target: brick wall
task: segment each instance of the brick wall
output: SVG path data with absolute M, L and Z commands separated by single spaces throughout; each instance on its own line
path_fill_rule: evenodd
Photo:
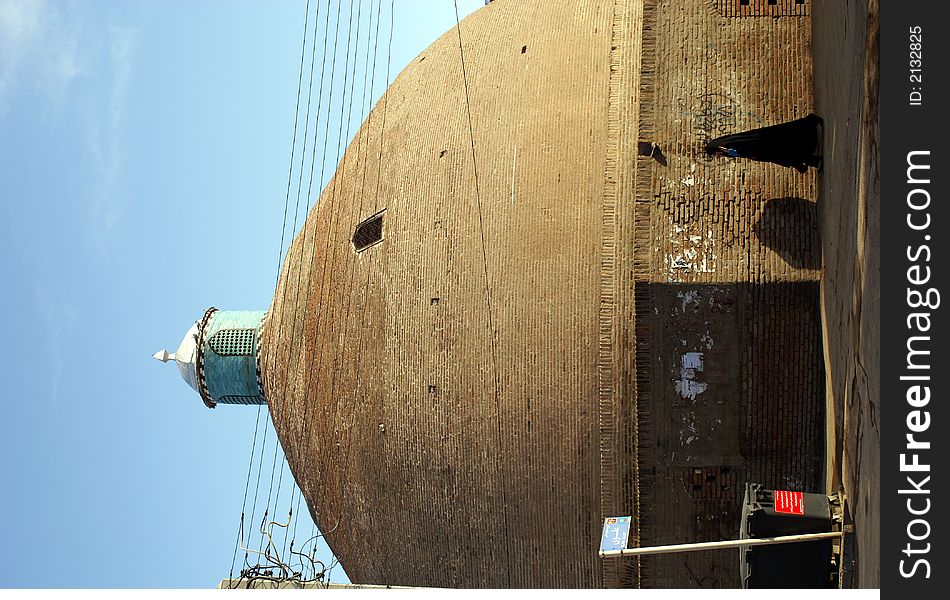
M 802 117 L 811 109 L 808 3 L 696 1 L 686 2 L 645 2 L 639 141 L 658 144 L 662 157 L 637 157 L 636 317 L 641 545 L 734 538 L 738 533 L 742 486 L 748 481 L 808 491 L 821 490 L 823 442 L 823 386 L 817 280 L 821 263 L 815 206 L 815 176 L 768 164 L 705 157 L 704 146 L 713 137 Z M 642 587 L 734 587 L 738 585 L 738 552 L 708 552 L 643 558 L 640 562 Z M 641 355 L 638 349 L 646 344 L 653 350 Z
M 737 532 L 744 482 L 755 481 L 771 487 L 808 491 L 820 490 L 823 461 L 823 391 L 817 282 L 778 282 L 761 284 L 741 283 L 724 284 L 644 283 L 638 306 L 638 345 L 648 336 L 655 351 L 638 364 L 638 375 L 650 383 L 637 396 L 640 436 L 641 494 L 640 503 L 641 545 L 650 545 L 734 538 Z M 645 587 L 700 587 L 735 587 L 738 583 L 738 555 L 734 552 L 710 552 L 642 558 L 640 583 Z

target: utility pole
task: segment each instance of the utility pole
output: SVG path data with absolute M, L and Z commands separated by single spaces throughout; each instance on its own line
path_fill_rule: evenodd
M 843 539 L 846 530 L 838 532 L 826 532 L 770 537 L 693 543 L 623 549 L 617 550 L 606 550 L 600 551 L 600 557 L 612 557 L 689 552 L 766 545 L 807 542 L 824 539 Z

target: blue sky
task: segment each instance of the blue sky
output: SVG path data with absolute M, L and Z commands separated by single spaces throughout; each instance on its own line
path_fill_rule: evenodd
M 257 411 L 249 406 L 207 409 L 172 367 L 153 360 L 150 354 L 164 347 L 173 352 L 187 328 L 209 306 L 235 310 L 267 309 L 274 289 L 291 152 L 306 0 L 274 2 L 93 2 L 0 0 L 0 273 L 9 342 L 0 346 L 5 387 L 5 429 L 0 441 L 6 464 L 0 511 L 6 524 L 0 551 L 1 587 L 212 587 L 229 572 L 240 518 Z M 456 21 L 452 0 L 394 0 L 391 78 Z M 350 57 L 357 56 L 350 139 L 369 105 L 370 90 L 362 91 L 368 33 L 379 0 L 355 0 L 362 31 L 358 48 L 354 24 Z M 349 0 L 342 0 L 342 30 L 325 181 L 335 166 Z M 390 0 L 382 0 L 373 103 L 384 88 Z M 320 4 L 316 74 L 320 73 L 325 12 L 329 1 L 331 37 L 339 0 L 310 0 L 310 24 Z M 279 453 L 275 483 L 270 486 L 274 434 L 271 428 L 265 444 L 258 506 L 281 475 Z M 299 164 L 313 30 L 309 29 L 295 159 Z M 293 482 L 285 471 L 277 515 L 285 516 Z M 483 0 L 458 0 L 462 17 L 484 5 Z M 322 147 L 328 105 L 324 99 L 317 144 Z M 261 454 L 260 433 L 254 458 L 251 497 Z M 318 81 L 314 81 L 310 131 L 314 130 Z M 310 532 L 309 517 L 303 509 L 299 530 Z M 332 579 L 346 578 L 338 567 Z M 312 198 L 323 185 L 314 181 Z M 296 190 L 290 192 L 292 217 Z

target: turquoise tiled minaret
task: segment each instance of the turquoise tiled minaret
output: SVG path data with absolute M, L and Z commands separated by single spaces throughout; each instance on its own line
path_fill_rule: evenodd
M 199 393 L 206 406 L 213 408 L 218 404 L 267 404 L 260 377 L 259 356 L 260 333 L 266 311 L 221 311 L 213 307 L 205 311 L 203 318 L 188 330 L 178 349 L 173 355 L 163 350 L 153 355 L 164 362 L 174 359 L 184 380 Z

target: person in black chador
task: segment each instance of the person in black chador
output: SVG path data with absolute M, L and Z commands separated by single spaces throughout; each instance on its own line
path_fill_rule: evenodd
M 745 158 L 760 161 L 770 162 L 795 169 L 803 173 L 811 166 L 820 168 L 822 164 L 821 156 L 817 155 L 823 123 L 822 119 L 813 113 L 803 118 L 781 124 L 720 137 L 712 140 L 706 146 L 706 154 Z

